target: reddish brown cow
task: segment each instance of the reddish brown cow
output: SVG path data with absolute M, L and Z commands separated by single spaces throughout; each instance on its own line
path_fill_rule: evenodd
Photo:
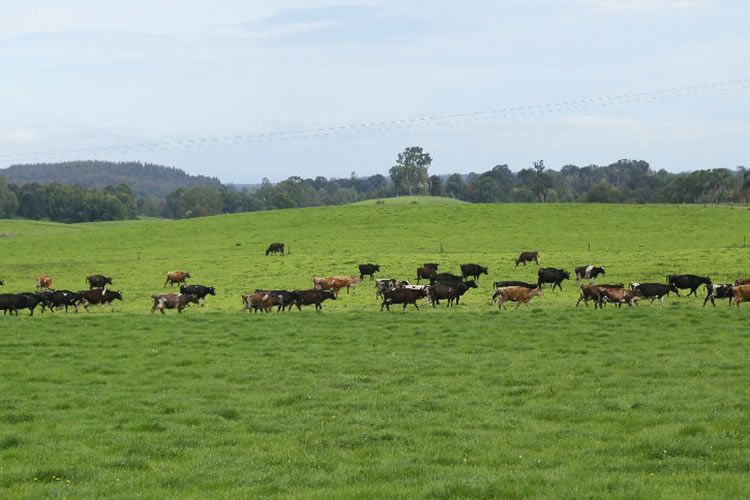
M 633 303 L 637 303 L 643 297 L 636 291 L 623 288 L 614 288 L 600 287 L 601 300 L 600 307 L 602 307 L 607 302 L 615 303 L 619 306 L 624 303 L 627 303 L 629 307 L 632 307 Z
M 738 279 L 735 281 L 735 285 L 746 285 L 750 284 L 750 278 L 745 278 L 743 279 Z
M 732 287 L 734 298 L 733 304 L 739 307 L 740 302 L 750 301 L 750 283 L 745 285 L 737 285 Z
M 52 284 L 52 278 L 48 276 L 38 276 L 36 279 L 36 288 L 41 289 L 47 289 L 51 288 Z
M 101 304 L 102 313 L 104 310 L 104 305 L 109 304 L 113 313 L 115 309 L 113 301 L 116 299 L 122 301 L 122 295 L 121 291 L 115 291 L 104 289 L 96 289 L 92 290 L 82 290 L 77 293 L 76 304 L 79 302 L 83 304 L 86 311 L 88 312 L 88 305 L 93 304 Z
M 167 294 L 152 294 L 153 304 L 151 312 L 153 313 L 158 309 L 163 314 L 165 314 L 164 309 L 177 309 L 178 313 L 181 314 L 182 310 L 188 306 L 191 303 L 199 304 L 199 297 L 192 294 L 171 293 Z
M 167 272 L 167 278 L 165 282 L 164 287 L 169 283 L 171 287 L 176 283 L 185 283 L 186 279 L 191 277 L 190 272 L 178 271 Z
M 499 308 L 501 311 L 504 306 L 506 310 L 508 309 L 504 305 L 504 302 L 509 301 L 517 302 L 516 309 L 523 303 L 528 307 L 533 297 L 538 295 L 543 296 L 543 292 L 541 288 L 529 288 L 518 286 L 510 286 L 508 287 L 499 287 L 496 289 L 499 297 Z
M 339 290 L 347 285 L 347 281 L 334 277 L 330 277 L 326 278 L 322 277 L 314 277 L 313 280 L 315 289 L 324 290 L 328 290 L 332 291 L 336 296 Z

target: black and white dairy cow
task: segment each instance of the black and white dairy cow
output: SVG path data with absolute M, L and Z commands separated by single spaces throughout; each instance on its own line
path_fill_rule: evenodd
M 584 266 L 576 267 L 575 270 L 577 284 L 581 282 L 585 279 L 590 279 L 590 284 L 594 284 L 596 279 L 599 274 L 606 275 L 605 268 L 597 266 L 590 265 L 588 266 Z
M 401 288 L 409 284 L 409 280 L 387 279 L 376 279 L 376 285 L 375 283 L 376 293 L 376 298 L 382 297 L 384 291 L 390 288 Z
M 695 295 L 697 298 L 697 288 L 702 284 L 709 285 L 713 283 L 709 277 L 704 277 L 687 274 L 685 275 L 667 275 L 667 281 L 669 284 L 673 284 L 679 289 L 688 289 L 692 290 L 686 296 Z M 678 297 L 679 293 L 677 293 Z
M 714 307 L 715 305 L 714 299 L 720 299 L 725 298 L 730 299 L 728 303 L 731 308 L 732 300 L 734 296 L 732 288 L 733 284 L 706 284 L 707 291 L 707 295 L 704 301 L 703 307 L 705 307 L 709 299 Z
M 569 272 L 562 269 L 550 268 L 542 268 L 538 270 L 538 279 L 537 286 L 541 288 L 542 284 L 547 283 L 552 283 L 553 285 L 552 291 L 557 286 L 562 292 L 561 282 L 566 279 L 570 279 L 570 275 Z

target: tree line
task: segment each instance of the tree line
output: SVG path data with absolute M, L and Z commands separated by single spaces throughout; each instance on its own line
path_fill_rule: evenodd
M 178 219 L 228 213 L 342 204 L 371 199 L 410 195 L 446 196 L 474 203 L 522 202 L 671 203 L 748 203 L 750 196 L 750 171 L 741 166 L 733 170 L 721 168 L 676 174 L 662 170 L 654 171 L 646 161 L 623 159 L 606 166 L 590 165 L 586 166 L 566 165 L 558 170 L 546 168 L 543 159 L 515 173 L 506 165 L 498 165 L 482 173 L 430 175 L 431 156 L 420 147 L 410 147 L 399 153 L 388 177 L 380 174 L 360 178 L 354 171 L 348 178 L 303 178 L 296 175 L 275 184 L 264 178 L 260 186 L 238 190 L 219 184 L 178 187 L 162 197 L 152 193 L 138 197 L 126 183 L 92 189 L 55 183 L 7 184 L 0 175 L 0 217 L 20 216 L 35 219 L 47 218 L 62 222 L 76 222 L 125 219 L 145 215 Z

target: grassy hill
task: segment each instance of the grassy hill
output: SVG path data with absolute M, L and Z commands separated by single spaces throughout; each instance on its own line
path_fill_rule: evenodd
M 178 221 L 155 220 L 65 225 L 15 220 L 0 220 L 3 293 L 32 289 L 37 274 L 50 274 L 58 288 L 83 289 L 86 274 L 111 274 L 124 297 L 116 311 L 2 316 L 0 399 L 0 486 L 8 497 L 124 498 L 139 495 L 167 498 L 287 496 L 300 497 L 630 497 L 743 497 L 750 486 L 746 448 L 749 331 L 745 308 L 702 307 L 703 299 L 669 297 L 665 307 L 575 309 L 576 283 L 563 282 L 563 292 L 548 290 L 527 309 L 502 311 L 488 304 L 492 281 L 503 279 L 535 280 L 537 265 L 515 266 L 512 260 L 521 250 L 539 250 L 541 266 L 606 265 L 606 282 L 663 281 L 667 273 L 708 274 L 718 283 L 749 275 L 750 250 L 742 247 L 748 211 L 696 206 L 396 204 L 385 203 L 275 211 Z M 315 311 L 262 314 L 241 313 L 240 294 L 259 287 L 308 288 L 314 276 L 355 273 L 359 262 L 380 263 L 383 277 L 412 278 L 418 265 L 428 261 L 441 262 L 441 271 L 457 272 L 459 263 L 475 261 L 491 269 L 454 309 L 422 307 L 381 313 L 370 282 Z M 162 291 L 166 270 L 191 270 L 194 282 L 218 287 L 206 307 L 151 316 L 149 294 Z M 285 241 L 291 254 L 266 258 L 264 249 L 273 241 Z

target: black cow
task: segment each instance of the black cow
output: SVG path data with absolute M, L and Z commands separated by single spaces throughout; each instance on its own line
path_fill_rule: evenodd
M 65 311 L 67 312 L 69 306 L 74 307 L 76 312 L 78 312 L 77 305 L 77 293 L 69 290 L 61 290 L 51 289 L 49 290 L 43 291 L 38 294 L 42 300 L 42 307 L 41 312 L 44 312 L 46 307 L 53 313 L 56 307 L 65 307 Z
M 438 263 L 424 263 L 423 266 L 426 267 L 432 268 L 433 270 L 437 272 L 439 265 Z
M 422 267 L 417 267 L 417 283 L 418 285 L 421 279 L 427 279 L 431 280 L 437 275 L 436 271 L 433 267 L 429 266 Z
M 4 285 L 4 280 L 0 279 L 0 286 L 3 285 Z
M 584 280 L 582 279 L 590 279 L 590 284 L 594 284 L 596 279 L 599 274 L 606 275 L 605 268 L 591 265 L 587 266 L 581 266 L 575 268 L 575 273 L 578 284 Z
M 115 291 L 104 289 L 96 289 L 94 290 L 82 290 L 77 293 L 77 298 L 76 305 L 79 303 L 83 303 L 85 309 L 88 313 L 88 306 L 91 304 L 101 304 L 101 310 L 104 311 L 104 305 L 109 304 L 113 313 L 115 309 L 113 301 L 116 299 L 122 301 L 122 296 L 121 291 Z
M 374 278 L 373 274 L 380 271 L 380 266 L 376 264 L 359 264 L 360 278 L 361 281 L 365 275 L 369 275 L 371 279 L 375 279 Z
M 29 309 L 30 313 L 29 316 L 33 316 L 34 309 L 38 304 L 42 302 L 42 298 L 38 295 L 34 293 L 28 292 L 23 292 L 15 295 L 16 299 L 15 310 L 17 317 L 18 313 L 18 309 Z
M 314 304 L 316 311 L 322 310 L 322 302 L 327 299 L 336 300 L 336 297 L 333 291 L 317 289 L 308 289 L 306 290 L 296 290 L 292 293 L 298 294 L 298 298 L 295 300 L 295 304 L 301 312 L 301 305 L 310 305 Z
M 523 263 L 525 267 L 526 262 L 534 261 L 539 266 L 538 257 L 538 250 L 533 252 L 522 252 L 519 257 L 515 261 L 516 268 L 519 263 Z
M 679 289 L 692 289 L 687 295 L 688 297 L 693 293 L 697 298 L 697 288 L 702 284 L 710 285 L 712 283 L 710 277 L 704 277 L 687 274 L 685 275 L 667 275 L 667 281 L 669 284 L 673 284 Z M 678 297 L 679 293 L 677 293 Z
M 112 284 L 112 278 L 108 277 L 98 274 L 92 275 L 86 277 L 85 281 L 89 283 L 90 289 L 97 288 L 104 288 L 108 284 Z
M 462 274 L 464 280 L 468 277 L 474 277 L 477 281 L 482 273 L 483 274 L 488 275 L 488 268 L 477 264 L 461 264 L 460 267 Z
M 209 287 L 201 285 L 180 285 L 180 293 L 184 294 L 195 295 L 200 299 L 202 299 L 201 306 L 205 304 L 207 295 L 211 295 L 215 296 L 215 291 L 214 287 Z
M 256 289 L 254 293 L 265 293 L 265 294 L 278 296 L 282 299 L 279 301 L 272 301 L 277 303 L 271 305 L 277 305 L 277 312 L 287 310 L 287 308 L 291 311 L 294 304 L 300 297 L 296 291 L 292 292 L 285 290 L 266 290 Z
M 557 286 L 562 292 L 561 282 L 566 279 L 570 279 L 570 275 L 569 272 L 562 269 L 550 268 L 540 268 L 538 271 L 538 279 L 537 286 L 541 288 L 543 283 L 553 283 L 552 291 Z
M 393 287 L 383 291 L 383 301 L 381 305 L 381 313 L 384 306 L 389 312 L 390 310 L 389 306 L 392 304 L 403 304 L 403 310 L 405 310 L 408 304 L 413 304 L 418 311 L 419 309 L 416 303 L 418 299 L 427 295 L 427 287 L 421 289 L 401 288 L 397 288 Z
M 471 288 L 477 288 L 476 282 L 473 280 L 463 282 L 439 282 L 432 285 L 427 289 L 434 308 L 436 304 L 439 304 L 439 299 L 448 299 L 448 307 L 452 306 L 454 299 L 457 306 L 459 303 L 460 297 Z
M 284 243 L 272 243 L 268 248 L 265 253 L 266 256 L 270 254 L 271 253 L 275 254 L 280 252 L 283 256 L 284 254 Z
M 464 282 L 464 278 L 460 276 L 454 275 L 450 273 L 440 273 L 431 278 L 430 279 L 431 283 L 441 282 L 446 283 L 460 283 Z
M 630 283 L 631 289 L 640 295 L 645 298 L 651 299 L 650 306 L 658 297 L 663 307 L 663 296 L 668 296 L 670 292 L 675 292 L 679 297 L 679 291 L 675 285 L 670 283 L 666 285 L 661 283 Z
M 17 310 L 19 303 L 19 301 L 15 294 L 0 294 L 0 309 L 2 309 L 4 315 L 9 312 L 11 315 L 15 312 L 17 316 Z
M 720 299 L 725 298 L 730 299 L 728 303 L 731 308 L 732 303 L 732 299 L 734 295 L 732 288 L 733 284 L 706 284 L 707 291 L 707 295 L 704 301 L 703 307 L 705 307 L 709 299 L 714 307 L 715 305 L 714 299 Z
M 520 281 L 498 281 L 500 282 L 495 282 L 493 287 L 495 291 L 494 295 L 492 296 L 491 303 L 495 303 L 499 295 L 497 291 L 497 287 L 519 286 L 531 289 L 539 287 L 537 284 L 532 284 Z

